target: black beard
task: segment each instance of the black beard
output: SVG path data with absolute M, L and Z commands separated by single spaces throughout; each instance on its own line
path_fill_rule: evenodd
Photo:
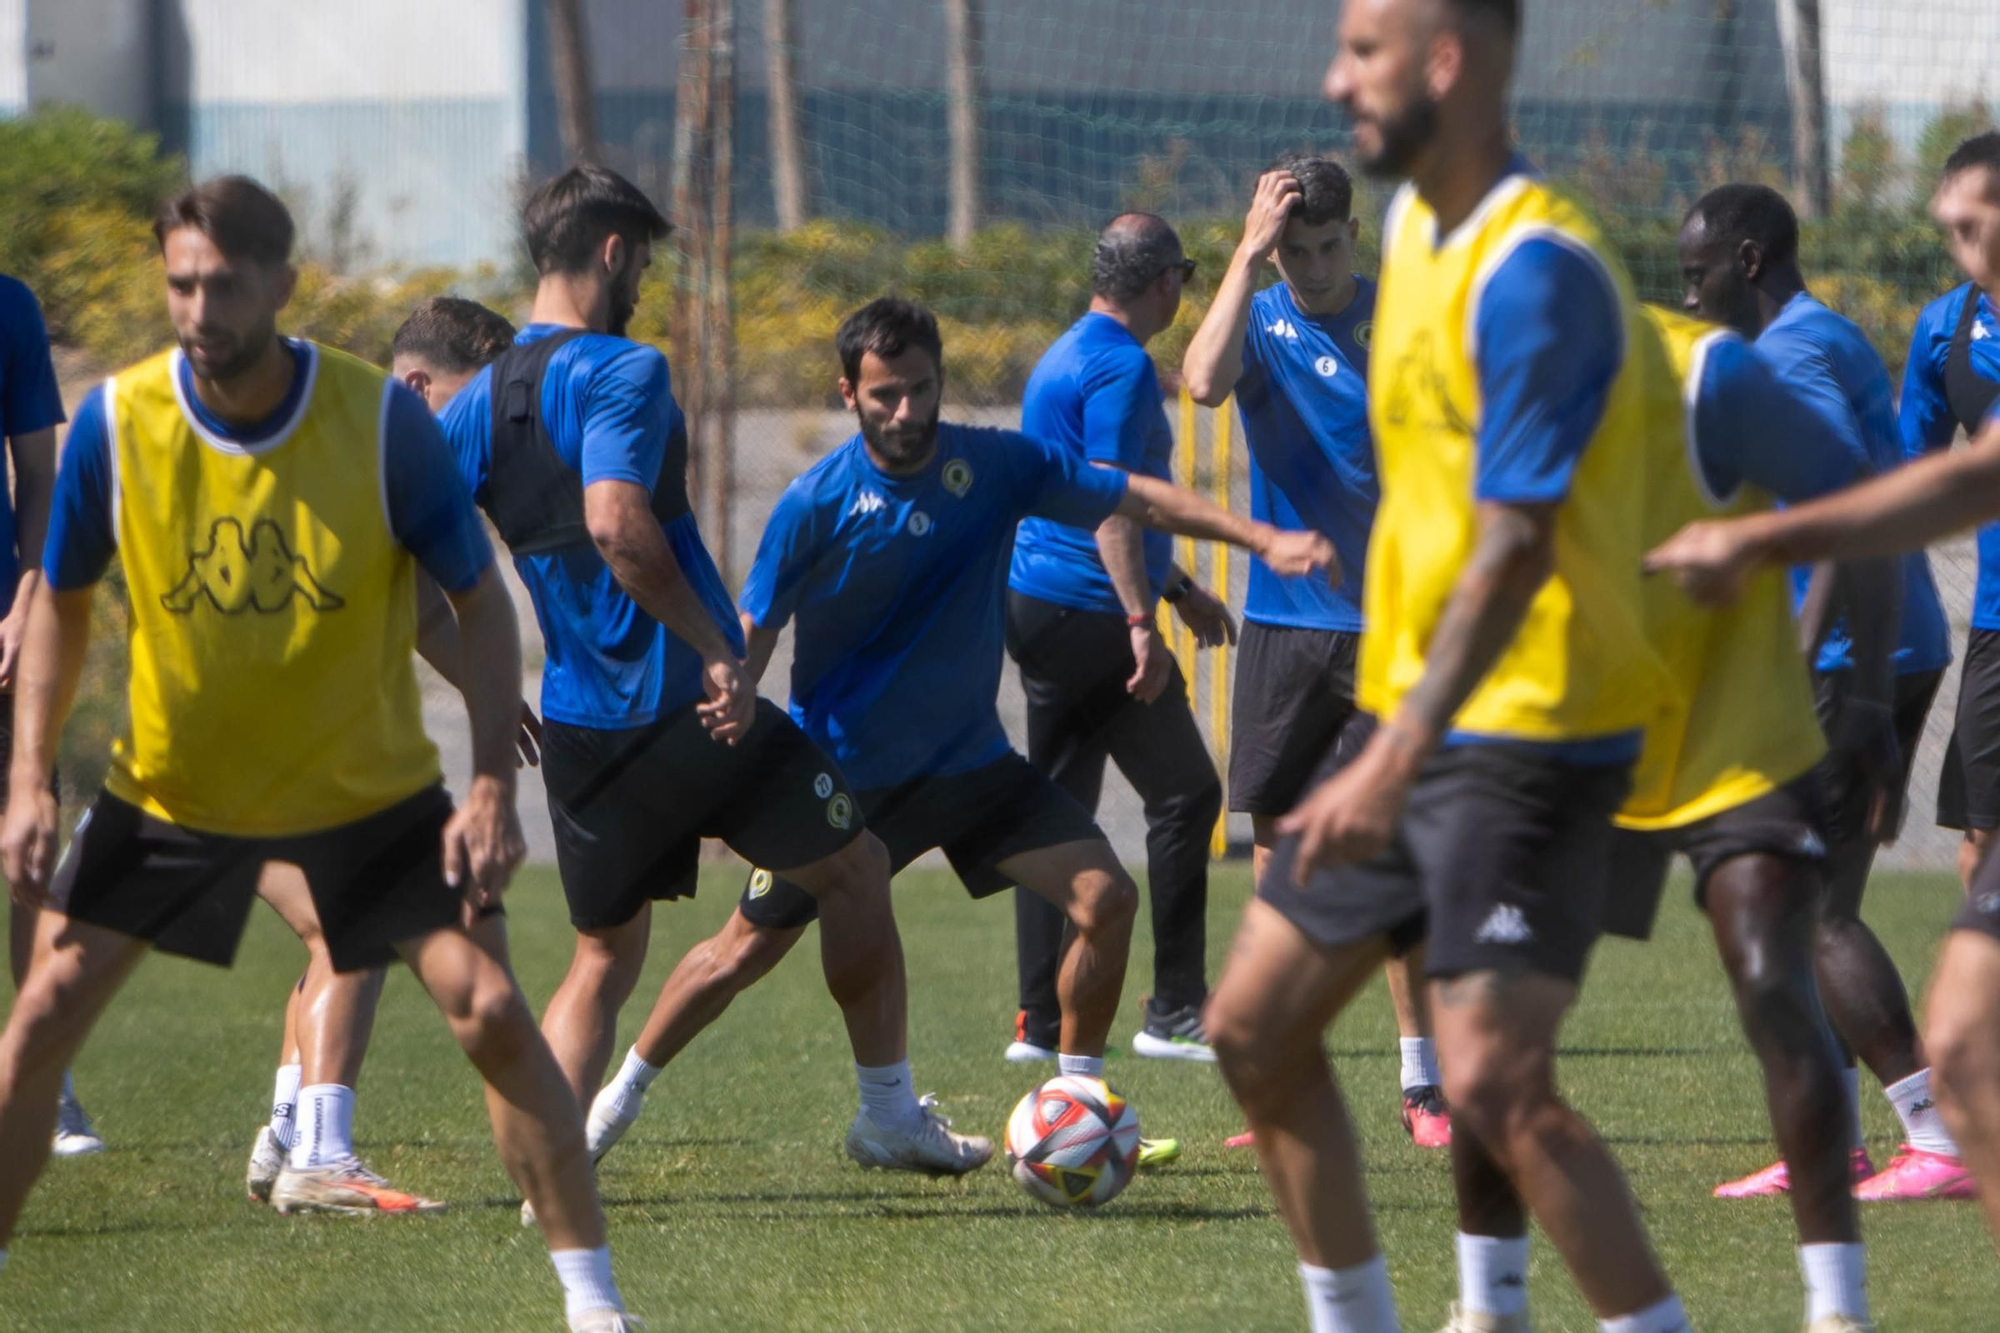
M 265 328 L 249 338 L 238 342 L 235 354 L 228 362 L 214 367 L 203 377 L 214 383 L 225 383 L 240 378 L 255 365 L 274 334 L 274 328 Z M 181 342 L 183 354 L 192 368 L 199 364 L 191 353 L 193 340 L 184 338 Z
M 1381 146 L 1375 154 L 1360 158 L 1360 164 L 1365 173 L 1376 178 L 1403 178 L 1409 176 L 1411 164 L 1436 136 L 1439 118 L 1437 101 L 1420 94 L 1416 100 L 1392 118 L 1379 118 L 1376 125 L 1381 136 Z
M 636 311 L 636 300 L 621 291 L 614 290 L 611 296 L 607 330 L 612 336 L 625 337 L 630 321 Z
M 913 443 L 906 434 L 893 441 L 877 428 L 872 426 L 857 408 L 856 415 L 862 435 L 870 449 L 898 470 L 913 469 L 927 461 L 934 451 L 939 418 L 937 411 L 924 425 L 920 434 Z

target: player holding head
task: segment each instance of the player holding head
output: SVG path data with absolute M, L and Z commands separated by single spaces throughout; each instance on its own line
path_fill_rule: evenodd
M 1260 176 L 1239 245 L 1182 363 L 1183 380 L 1198 403 L 1217 408 L 1235 394 L 1249 451 L 1252 514 L 1287 529 L 1314 528 L 1334 536 L 1347 578 L 1335 588 L 1319 580 L 1285 580 L 1252 563 L 1236 671 L 1229 782 L 1230 809 L 1251 814 L 1254 873 L 1260 879 L 1276 840 L 1275 822 L 1293 807 L 1354 712 L 1353 681 L 1361 624 L 1361 575 L 1377 498 L 1373 447 L 1367 424 L 1366 376 L 1376 285 L 1352 272 L 1359 223 L 1352 215 L 1352 182 L 1331 158 L 1291 155 Z M 1404 1127 L 1421 1147 L 1444 1147 L 1450 1134 L 1423 1000 L 1420 952 L 1386 964 L 1401 1041 Z M 1275 263 L 1281 282 L 1255 292 L 1265 262 Z
M 1875 1072 L 1904 1127 L 1907 1144 L 1886 1169 L 1861 1181 L 1862 1199 L 1905 1199 L 1969 1194 L 1973 1186 L 1934 1107 L 1926 1065 L 1900 972 L 1858 913 L 1877 845 L 1895 836 L 1913 757 L 1950 653 L 1948 626 L 1924 555 L 1905 557 L 1893 683 L 1879 679 L 1877 662 L 1857 656 L 1847 625 L 1835 622 L 1815 662 L 1819 706 L 1832 746 L 1822 774 L 1830 797 L 1828 887 L 1819 933 L 1818 964 L 1823 998 L 1836 1033 Z M 1742 332 L 1779 376 L 1814 403 L 1829 430 L 1872 472 L 1887 472 L 1903 462 L 1887 370 L 1861 330 L 1811 297 L 1797 261 L 1797 217 L 1782 196 L 1765 186 L 1738 184 L 1713 190 L 1691 208 L 1678 239 L 1688 310 Z M 1717 1191 L 1727 1197 L 1783 1192 L 1787 1181 L 1780 1163 Z M 1794 576 L 1804 605 L 1809 571 Z M 1857 1104 L 1852 1122 L 1855 1147 L 1862 1145 Z
M 1423 934 L 1442 1074 L 1452 1112 L 1462 1305 L 1454 1329 L 1520 1329 L 1528 1214 L 1540 1222 L 1607 1330 L 1674 1333 L 1687 1327 L 1614 1159 L 1554 1088 L 1555 1041 L 1599 928 L 1612 816 L 1626 798 L 1643 728 L 1672 691 L 1647 642 L 1637 567 L 1650 436 L 1647 365 L 1631 351 L 1646 329 L 1622 268 L 1583 211 L 1544 184 L 1511 150 L 1505 103 L 1521 16 L 1514 0 L 1349 0 L 1325 90 L 1352 118 L 1358 160 L 1372 174 L 1410 177 L 1387 216 L 1371 353 L 1369 407 L 1382 489 L 1368 554 L 1357 702 L 1381 723 L 1287 819 L 1209 1009 L 1209 1030 L 1297 1248 L 1315 1330 L 1396 1328 L 1386 1268 L 1370 1229 L 1355 1144 L 1321 1046 L 1321 1032 L 1382 961 Z
M 1979 571 L 1957 700 L 1954 728 L 1940 778 L 1937 819 L 1941 826 L 1963 830 L 1958 869 L 1968 888 L 2000 825 L 2000 525 L 1988 524 L 1978 534 Z M 1961 431 L 1970 439 L 2000 395 L 2000 310 L 1976 282 L 1967 281 L 1926 306 L 1916 321 L 1899 398 L 1899 425 L 1904 453 L 1909 457 L 1949 447 Z M 1990 131 L 1962 142 L 1947 160 L 1931 207 L 1949 229 L 1976 215 L 1989 190 L 2000 188 L 2000 131 Z M 1963 249 L 1953 234 L 1954 256 Z
M 1071 927 L 1058 967 L 1061 1072 L 1098 1078 L 1119 998 L 1137 897 L 1137 889 L 1083 806 L 1011 748 L 998 715 L 1008 557 L 1017 523 L 1031 514 L 1093 530 L 1115 513 L 1148 528 L 1226 541 L 1256 552 L 1283 573 L 1301 576 L 1336 562 L 1328 539 L 1233 516 L 1193 494 L 1144 475 L 1088 466 L 1070 450 L 1026 435 L 938 421 L 945 374 L 936 319 L 914 302 L 882 297 L 848 316 L 837 333 L 843 399 L 856 416 L 859 432 L 786 488 L 767 526 L 745 587 L 743 617 L 752 671 L 763 671 L 787 622 L 794 624 L 791 714 L 852 775 L 859 809 L 886 844 L 893 869 L 941 847 L 972 897 L 987 897 L 1016 885 L 1051 903 Z M 775 965 L 814 917 L 814 901 L 786 879 L 758 870 L 727 926 L 678 965 L 619 1076 L 598 1095 L 590 1114 L 592 1152 L 604 1152 L 637 1117 L 646 1085 L 733 997 Z M 868 1144 L 850 1135 L 849 1151 L 870 1166 Z
M 857 1120 L 890 1166 L 959 1173 L 982 1164 L 991 1146 L 953 1134 L 915 1098 L 906 1059 L 904 970 L 881 842 L 867 833 L 841 770 L 780 708 L 757 698 L 733 604 L 701 539 L 686 491 L 687 437 L 660 351 L 620 336 L 636 306 L 640 279 L 670 225 L 636 187 L 603 167 L 586 164 L 543 183 L 524 209 L 528 248 L 540 276 L 530 323 L 511 349 L 458 393 L 442 417 L 462 474 L 506 541 L 535 604 L 545 643 L 543 765 L 566 900 L 579 937 L 570 971 L 545 1010 L 543 1028 L 580 1105 L 604 1077 L 619 1009 L 632 992 L 648 949 L 652 902 L 694 893 L 702 837 L 719 837 L 752 863 L 783 869 L 820 903 L 826 984 L 845 1015 L 864 1107 Z
M 1933 455 L 1836 495 L 1776 513 L 1691 525 L 1649 556 L 1649 567 L 1674 574 L 1684 587 L 1708 600 L 1735 597 L 1750 574 L 1761 566 L 1904 551 L 2000 517 L 2000 404 L 1994 405 L 1969 449 Z M 1996 1241 L 2000 1241 L 2000 1015 L 2000 858 L 1980 861 L 1965 907 L 1958 915 L 1933 973 L 1924 1041 L 1934 1063 L 1937 1104 L 1975 1180 Z M 1931 202 L 1954 260 L 1983 297 L 2000 300 L 2000 168 L 1961 158 Z M 1981 145 L 1966 154 L 1990 153 L 2000 145 Z
M 1093 531 L 1032 515 L 1018 533 L 1009 580 L 1008 649 L 1019 668 L 1027 703 L 1028 759 L 1094 813 L 1107 759 L 1116 763 L 1145 803 L 1149 889 L 1154 935 L 1153 986 L 1132 1049 L 1142 1056 L 1213 1061 L 1199 1019 L 1206 996 L 1207 849 L 1222 805 L 1219 779 L 1191 711 L 1185 682 L 1155 623 L 1157 604 L 1165 598 L 1204 648 L 1235 638 L 1228 609 L 1173 564 L 1170 539 L 1114 513 Z M 1025 386 L 1021 429 L 1097 465 L 1168 480 L 1173 442 L 1147 343 L 1172 324 L 1193 266 L 1172 227 L 1153 214 L 1133 213 L 1115 218 L 1101 231 L 1093 254 L 1090 308 L 1041 357 Z M 1025 889 L 1015 894 L 1020 1007 L 1009 1060 L 1048 1058 L 1059 1018 L 1056 969 L 1063 954 L 1064 917 L 1042 897 Z
M 222 177 L 169 200 L 156 221 L 178 347 L 117 374 L 81 404 L 57 482 L 45 567 L 23 648 L 20 727 L 0 851 L 17 895 L 47 904 L 29 977 L 0 1038 L 0 1242 L 10 1235 L 46 1155 L 62 1070 L 148 947 L 226 965 L 232 959 L 261 867 L 274 860 L 301 866 L 335 968 L 367 968 L 401 955 L 428 989 L 485 1080 L 500 1155 L 541 1216 L 575 1330 L 625 1329 L 576 1108 L 507 966 L 503 916 L 474 917 L 495 903 L 524 852 L 513 803 L 520 644 L 511 604 L 449 453 L 423 403 L 381 372 L 341 354 L 276 333 L 293 285 L 291 220 L 278 200 L 246 177 Z M 108 777 L 57 872 L 55 803 L 43 787 L 84 661 L 94 589 L 114 555 L 124 567 L 132 613 L 129 721 Z M 464 639 L 475 773 L 459 807 L 443 791 L 435 749 L 424 735 L 412 656 L 419 563 L 450 597 Z

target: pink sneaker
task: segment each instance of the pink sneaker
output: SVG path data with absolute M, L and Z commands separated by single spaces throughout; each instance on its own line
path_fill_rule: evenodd
M 1713 1192 L 1713 1198 L 1736 1199 L 1783 1196 L 1790 1192 L 1789 1167 L 1781 1161 L 1741 1179 L 1719 1185 Z M 1852 1179 L 1858 1185 L 1875 1175 L 1875 1169 L 1865 1149 L 1858 1147 L 1852 1150 L 1850 1159 Z
M 1253 1148 L 1255 1143 L 1254 1132 L 1246 1131 L 1240 1134 L 1225 1139 L 1224 1147 L 1233 1149 Z
M 1451 1141 L 1451 1124 L 1448 1111 L 1440 1089 L 1432 1084 L 1406 1091 L 1403 1100 L 1401 1123 L 1415 1145 L 1421 1148 L 1447 1148 Z
M 1970 1199 L 1976 1197 L 1976 1187 L 1971 1175 L 1959 1159 L 1914 1148 L 1905 1144 L 1900 1146 L 1890 1165 L 1881 1172 L 1858 1185 L 1854 1192 L 1857 1199 L 1864 1201 L 1909 1201 L 1925 1199 Z

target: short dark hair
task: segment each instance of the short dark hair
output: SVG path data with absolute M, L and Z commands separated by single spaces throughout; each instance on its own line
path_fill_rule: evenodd
M 1147 213 L 1127 213 L 1115 218 L 1101 230 L 1093 253 L 1091 293 L 1121 301 L 1135 299 L 1183 254 L 1181 243 L 1173 228 L 1158 216 Z
M 530 257 L 538 273 L 575 273 L 588 265 L 590 258 L 610 235 L 620 235 L 632 243 L 642 239 L 656 242 L 672 232 L 672 225 L 637 186 L 607 168 L 589 163 L 574 166 L 536 188 L 524 208 L 523 221 Z
M 244 175 L 226 175 L 199 182 L 164 202 L 155 217 L 154 234 L 163 251 L 168 234 L 188 227 L 201 232 L 231 259 L 243 259 L 266 264 L 288 263 L 296 233 L 293 221 L 284 204 L 261 184 Z
M 1500 23 L 1510 35 L 1518 35 L 1521 25 L 1520 0 L 1447 0 L 1447 4 L 1462 18 L 1483 19 Z
M 480 369 L 495 359 L 512 344 L 516 330 L 506 318 L 476 301 L 448 295 L 429 297 L 418 305 L 396 330 L 392 346 L 393 356 L 412 355 L 449 374 L 463 374 Z
M 1942 173 L 1942 179 L 1949 180 L 1974 167 L 1984 167 L 2000 175 L 2000 130 L 1989 130 L 1966 139 L 1958 145 L 1947 158 Z
M 916 301 L 886 296 L 875 299 L 846 317 L 837 330 L 835 341 L 844 376 L 851 385 L 858 383 L 863 355 L 870 352 L 885 360 L 897 357 L 913 347 L 927 352 L 938 367 L 942 366 L 942 340 L 935 316 Z
M 1762 184 L 1732 183 L 1717 188 L 1702 197 L 1689 211 L 1687 218 L 1701 217 L 1708 236 L 1733 246 L 1747 239 L 1757 243 L 1767 264 L 1781 264 L 1797 258 L 1800 226 L 1791 204 L 1776 190 Z
M 1293 214 L 1308 225 L 1317 226 L 1336 221 L 1345 222 L 1352 216 L 1353 186 L 1350 176 L 1337 161 L 1318 155 L 1291 153 L 1279 158 L 1272 169 L 1288 171 L 1300 185 L 1300 201 Z

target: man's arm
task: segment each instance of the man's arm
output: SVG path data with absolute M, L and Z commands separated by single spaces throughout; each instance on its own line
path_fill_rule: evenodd
M 416 651 L 448 685 L 462 690 L 463 647 L 457 619 L 444 592 L 427 573 L 419 569 L 416 575 L 418 614 Z M 518 729 L 515 740 L 520 762 L 530 766 L 538 765 L 542 733 L 540 718 L 524 698 L 520 704 Z
M 744 612 L 740 616 L 747 647 L 745 669 L 752 681 L 760 684 L 768 667 L 783 626 L 762 627 L 757 625 L 748 613 Z
M 494 566 L 489 564 L 470 587 L 446 594 L 457 623 L 462 669 L 459 684 L 471 724 L 473 778 L 444 835 L 444 870 L 448 884 L 466 884 L 467 899 L 475 908 L 495 904 L 526 853 L 517 815 L 514 740 L 519 721 L 521 661 L 518 625 L 511 599 Z
M 1095 539 L 1099 555 L 1115 594 L 1125 614 L 1135 669 L 1126 684 L 1129 693 L 1146 704 L 1163 694 L 1170 672 L 1171 657 L 1153 619 L 1153 598 L 1145 564 L 1143 537 L 1139 525 L 1120 511 L 1104 519 L 1096 530 Z
M 1300 185 L 1289 171 L 1277 170 L 1264 173 L 1257 183 L 1241 240 L 1219 284 L 1208 311 L 1184 354 L 1181 379 L 1194 399 L 1206 407 L 1217 407 L 1227 400 L 1243 371 L 1243 353 L 1250 304 L 1260 269 L 1281 238 L 1285 222 L 1301 195 Z
M 30 906 L 42 903 L 56 860 L 57 814 L 54 797 L 48 789 L 60 733 L 75 698 L 89 644 L 94 586 L 59 592 L 40 582 L 32 594 L 16 675 L 15 731 L 10 769 L 10 796 L 0 841 L 0 856 L 16 902 Z
M 1132 474 L 1115 514 L 1143 526 L 1178 535 L 1223 542 L 1255 554 L 1277 573 L 1291 577 L 1326 570 L 1336 585 L 1341 575 L 1337 554 L 1330 540 L 1317 532 L 1288 532 L 1219 507 L 1198 494 L 1153 478 Z
M 51 497 L 56 469 L 56 433 L 52 426 L 8 437 L 15 479 L 14 500 L 19 569 L 13 604 L 5 618 L 0 620 L 0 690 L 10 686 L 33 593 L 42 582 L 41 561 L 48 527 Z

